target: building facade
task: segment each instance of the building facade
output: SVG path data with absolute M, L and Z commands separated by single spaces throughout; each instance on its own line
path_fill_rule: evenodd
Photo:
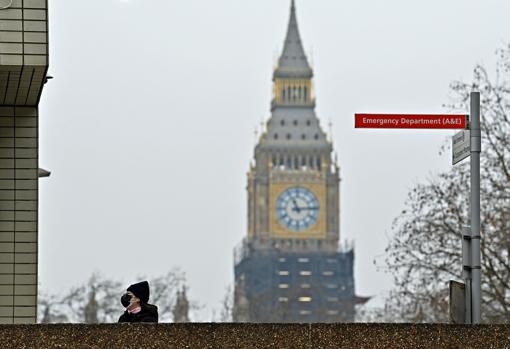
M 248 172 L 248 234 L 235 253 L 235 294 L 234 321 L 263 322 L 346 322 L 354 320 L 354 304 L 364 300 L 355 296 L 353 269 L 354 254 L 352 249 L 340 246 L 340 182 L 339 167 L 334 157 L 332 144 L 328 139 L 315 112 L 315 99 L 313 85 L 313 71 L 305 54 L 298 29 L 295 4 L 292 0 L 290 18 L 283 50 L 273 75 L 274 88 L 270 119 L 255 148 L 254 161 Z
M 47 0 L 0 0 L 0 324 L 35 323 L 37 319 L 38 223 L 38 178 L 40 173 L 38 169 L 38 127 L 39 121 L 38 106 L 44 83 L 47 79 L 48 61 L 48 43 Z

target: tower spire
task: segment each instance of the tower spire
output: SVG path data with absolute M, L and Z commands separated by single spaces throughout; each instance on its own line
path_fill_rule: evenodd
M 299 31 L 296 12 L 295 0 L 291 0 L 291 6 L 290 17 L 283 50 L 278 62 L 278 66 L 275 71 L 275 77 L 280 77 L 311 78 L 313 74 L 307 59 L 302 43 Z

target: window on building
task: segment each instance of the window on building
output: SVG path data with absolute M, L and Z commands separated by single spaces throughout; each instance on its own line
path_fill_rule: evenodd
M 279 138 L 277 133 L 274 134 L 274 139 L 277 140 L 279 139 L 277 138 Z
M 285 125 L 285 120 L 282 119 L 280 123 L 282 127 L 283 126 Z
M 279 258 L 279 262 L 286 262 L 286 258 Z
M 306 101 L 308 98 L 308 89 L 305 85 L 304 90 L 304 100 Z
M 314 137 L 315 140 L 318 140 L 319 139 L 319 135 L 317 134 L 315 134 Z
M 310 120 L 306 120 L 308 121 L 306 122 L 307 126 L 311 126 L 311 121 Z
M 298 313 L 300 313 L 300 315 L 310 315 L 312 314 L 311 311 L 307 310 L 302 310 Z
M 299 302 L 311 302 L 312 300 L 312 298 L 310 297 L 299 297 Z
M 287 140 L 290 140 L 291 138 L 292 137 L 290 133 L 288 133 L 286 137 L 287 137 Z
M 281 276 L 288 276 L 290 274 L 289 271 L 280 271 L 277 273 Z
M 281 289 L 288 289 L 289 287 L 289 285 L 287 284 L 279 284 L 278 288 L 279 287 Z
M 299 286 L 303 289 L 310 289 L 311 287 L 311 285 L 309 284 L 302 284 Z
M 282 90 L 282 100 L 285 101 L 286 97 L 286 91 L 284 87 Z
M 335 274 L 331 271 L 324 271 L 323 274 L 325 276 L 332 276 Z
M 334 289 L 338 288 L 338 285 L 336 284 L 327 283 L 326 285 L 325 283 L 325 287 L 329 289 Z
M 300 275 L 303 276 L 311 276 L 312 274 L 312 272 L 310 271 L 300 271 Z
M 335 310 L 328 310 L 327 313 L 329 315 L 338 315 L 339 313 L 339 311 Z
M 306 135 L 305 134 L 301 134 L 303 135 L 301 136 L 302 140 L 306 140 Z
M 298 121 L 296 120 L 293 121 L 294 126 L 298 126 Z
M 298 258 L 298 262 L 301 263 L 305 263 L 309 262 L 309 259 L 307 258 Z
M 280 302 L 288 302 L 288 298 L 286 297 L 279 297 L 278 300 Z
M 327 301 L 330 302 L 337 302 L 339 301 L 338 297 L 327 297 Z

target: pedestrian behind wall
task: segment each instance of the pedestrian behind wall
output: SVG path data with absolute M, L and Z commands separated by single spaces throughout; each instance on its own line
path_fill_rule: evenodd
M 126 309 L 117 322 L 121 323 L 126 322 L 132 323 L 141 322 L 147 322 L 158 323 L 158 308 L 154 305 L 148 304 L 150 292 L 149 289 L 149 284 L 146 280 L 132 285 L 127 288 L 127 292 L 121 297 L 121 303 Z

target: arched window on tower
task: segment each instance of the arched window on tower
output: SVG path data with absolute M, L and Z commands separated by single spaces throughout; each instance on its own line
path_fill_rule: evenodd
M 282 88 L 282 101 L 285 101 L 286 97 L 286 89 L 284 88 Z
M 309 168 L 313 169 L 314 167 L 313 157 L 311 156 L 308 157 Z
M 306 161 L 306 156 L 302 156 L 301 163 L 301 167 L 305 169 L 306 169 L 307 164 Z
M 287 160 L 286 163 L 287 161 L 286 167 L 287 169 L 291 169 L 292 167 L 292 161 L 290 155 L 288 158 L 287 156 Z
M 320 165 L 322 165 L 321 162 L 321 157 L 319 157 L 321 156 L 317 157 L 317 168 L 320 172 L 322 166 Z
M 303 87 L 299 86 L 298 91 L 298 98 L 301 102 L 302 96 L 302 88 Z
M 288 86 L 287 89 L 287 99 L 289 102 L 292 98 L 292 90 L 290 86 Z
M 295 156 L 294 159 L 294 169 L 298 170 L 299 168 L 299 160 L 297 156 Z
M 274 169 L 277 165 L 277 158 L 276 154 L 273 154 L 272 159 L 272 166 Z
M 304 90 L 304 101 L 306 102 L 308 99 L 308 89 L 305 85 Z

